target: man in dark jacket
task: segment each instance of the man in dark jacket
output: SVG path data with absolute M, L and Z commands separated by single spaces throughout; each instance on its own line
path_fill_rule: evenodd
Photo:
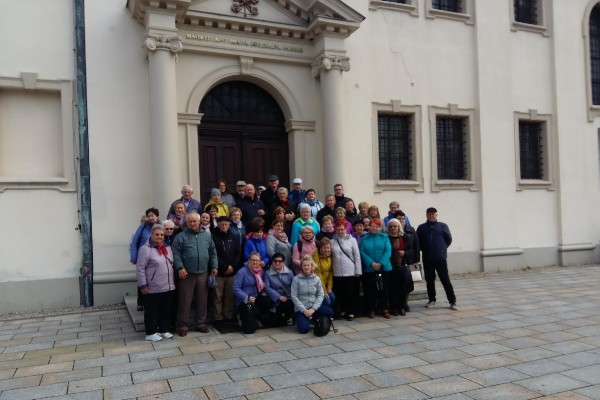
M 196 331 L 208 334 L 209 330 L 205 325 L 207 313 L 207 299 L 208 294 L 207 283 L 208 274 L 217 275 L 217 255 L 211 234 L 207 231 L 200 229 L 200 215 L 195 211 L 187 214 L 186 220 L 187 228 L 176 237 L 172 246 L 174 257 L 174 266 L 179 276 L 178 289 L 178 300 L 177 327 L 179 336 L 186 336 L 189 329 L 189 321 L 191 302 L 195 299 L 196 306 L 195 317 Z
M 348 198 L 346 197 L 344 193 L 342 184 L 338 183 L 334 185 L 334 192 L 336 204 L 335 202 L 335 208 L 341 207 L 345 209 L 345 205 Z
M 427 222 L 419 225 L 417 232 L 422 254 L 429 301 L 425 308 L 430 308 L 435 305 L 436 299 L 435 281 L 437 273 L 444 288 L 451 309 L 457 311 L 456 298 L 449 276 L 447 264 L 447 249 L 453 240 L 449 229 L 447 225 L 437 220 L 437 210 L 431 207 L 426 210 Z
M 246 231 L 250 231 L 250 225 L 252 220 L 257 217 L 261 217 L 265 219 L 267 215 L 267 209 L 263 201 L 256 196 L 254 185 L 248 183 L 245 187 L 245 196 L 239 200 L 236 200 L 236 206 L 242 211 L 242 221 L 246 227 Z
M 217 219 L 217 227 L 212 234 L 216 249 L 218 261 L 218 276 L 213 293 L 213 310 L 215 323 L 218 324 L 224 320 L 232 320 L 235 316 L 235 304 L 232 287 L 235 274 L 241 266 L 241 250 L 238 241 L 229 230 L 230 225 L 230 221 L 228 217 L 222 216 Z
M 322 220 L 325 215 L 329 215 L 333 217 L 335 221 L 335 215 L 336 203 L 335 196 L 330 194 L 326 196 L 325 201 L 325 207 L 321 208 L 317 213 L 316 217 L 317 221 L 320 225 L 322 224 Z
M 268 182 L 268 187 L 260 194 L 260 198 L 264 204 L 267 210 L 271 210 L 274 209 L 273 204 L 277 201 L 278 195 L 277 197 L 277 192 L 279 188 L 279 180 L 277 175 L 271 175 L 267 178 Z

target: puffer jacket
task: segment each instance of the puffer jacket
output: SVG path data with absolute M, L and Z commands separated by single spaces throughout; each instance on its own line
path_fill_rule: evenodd
M 324 256 L 315 251 L 313 255 L 313 260 L 316 264 L 317 268 L 314 272 L 318 275 L 322 282 L 323 288 L 326 294 L 333 289 L 333 279 L 332 260 L 331 256 Z
M 279 297 L 282 296 L 290 297 L 291 293 L 291 285 L 294 275 L 291 269 L 284 265 L 282 269 L 279 273 L 275 268 L 270 268 L 266 274 L 269 281 L 269 285 L 268 289 L 265 289 L 270 299 L 275 303 L 279 302 Z
M 232 288 L 235 299 L 236 306 L 242 303 L 246 303 L 249 296 L 257 297 L 259 295 L 255 277 L 246 264 L 244 267 L 239 270 L 235 276 Z M 261 278 L 265 285 L 264 291 L 268 293 L 270 282 L 264 269 L 261 269 Z
M 216 249 L 210 232 L 201 230 L 196 232 L 188 228 L 176 236 L 173 242 L 174 265 L 177 270 L 184 268 L 190 273 L 197 274 L 208 272 L 212 269 L 217 269 L 218 263 Z
M 292 265 L 292 253 L 291 244 L 288 242 L 284 242 L 278 239 L 272 234 L 268 234 L 266 240 L 267 255 L 272 258 L 273 254 L 277 253 L 281 253 L 284 257 L 284 264 L 289 267 Z
M 333 277 L 349 277 L 357 275 L 362 275 L 361 260 L 359 249 L 356 240 L 351 235 L 347 234 L 342 238 L 336 235 L 331 242 L 332 252 L 332 261 Z
M 382 264 L 382 271 L 391 271 L 392 268 L 390 260 L 391 254 L 391 244 L 386 233 L 379 232 L 375 234 L 369 233 L 363 237 L 359 248 L 363 267 L 363 272 L 375 272 L 371 264 L 375 262 Z
M 136 266 L 136 275 L 139 288 L 148 288 L 151 294 L 167 292 L 175 290 L 173 260 L 173 254 L 170 246 L 166 246 L 168 254 L 166 256 L 159 254 L 157 247 L 154 243 L 148 240 L 139 250 Z
M 437 221 L 433 222 L 427 222 L 418 226 L 417 233 L 419 242 L 423 256 L 423 261 L 428 262 L 434 262 L 445 261 L 447 258 L 447 249 L 450 245 L 452 241 L 452 237 L 448 226 L 444 223 Z
M 324 293 L 321 282 L 318 276 L 314 274 L 311 274 L 307 276 L 303 274 L 299 274 L 294 277 L 291 287 L 291 297 L 294 304 L 294 308 L 296 312 L 302 312 L 310 308 L 317 310 L 322 304 L 324 297 Z
M 317 248 L 314 236 L 310 241 L 306 241 L 302 238 L 299 239 L 293 247 L 292 252 L 293 268 L 295 273 L 299 275 L 301 267 L 301 262 L 302 258 L 306 255 L 312 255 Z
M 265 266 L 269 265 L 270 261 L 270 257 L 268 256 L 266 242 L 264 237 L 253 238 L 251 233 L 247 237 L 244 247 L 244 261 L 248 260 L 252 252 L 257 252 L 260 254 L 261 258 L 265 265 Z

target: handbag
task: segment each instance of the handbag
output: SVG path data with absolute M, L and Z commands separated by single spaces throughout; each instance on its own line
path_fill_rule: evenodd
M 414 264 L 410 264 L 409 266 L 413 282 L 418 282 L 423 280 L 422 271 L 422 267 L 420 263 L 416 263 Z
M 214 289 L 216 287 L 217 283 L 217 277 L 211 274 L 210 274 L 207 279 L 207 284 L 208 288 Z
M 333 327 L 333 322 L 331 317 L 327 315 L 320 315 L 313 318 L 314 326 L 314 334 L 319 337 L 326 336 L 331 329 L 336 334 L 338 330 Z

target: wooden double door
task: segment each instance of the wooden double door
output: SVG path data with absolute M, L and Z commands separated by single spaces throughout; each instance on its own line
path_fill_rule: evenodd
M 271 96 L 261 88 L 248 82 L 233 81 L 222 84 L 210 91 L 201 103 L 199 112 L 203 114 L 202 122 L 198 129 L 199 141 L 199 163 L 201 183 L 201 199 L 204 205 L 210 197 L 210 189 L 218 186 L 218 180 L 222 178 L 228 182 L 228 191 L 232 194 L 235 190 L 235 182 L 241 180 L 258 185 L 267 185 L 267 176 L 274 174 L 278 175 L 281 185 L 289 185 L 289 155 L 287 135 L 284 125 L 284 118 L 279 106 Z

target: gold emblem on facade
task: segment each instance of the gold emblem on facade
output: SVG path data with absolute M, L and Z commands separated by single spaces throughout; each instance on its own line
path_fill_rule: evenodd
M 258 15 L 258 9 L 255 5 L 260 1 L 258 0 L 233 0 L 234 2 L 231 8 L 233 11 L 238 13 L 243 12 L 245 18 L 249 14 L 254 15 Z

